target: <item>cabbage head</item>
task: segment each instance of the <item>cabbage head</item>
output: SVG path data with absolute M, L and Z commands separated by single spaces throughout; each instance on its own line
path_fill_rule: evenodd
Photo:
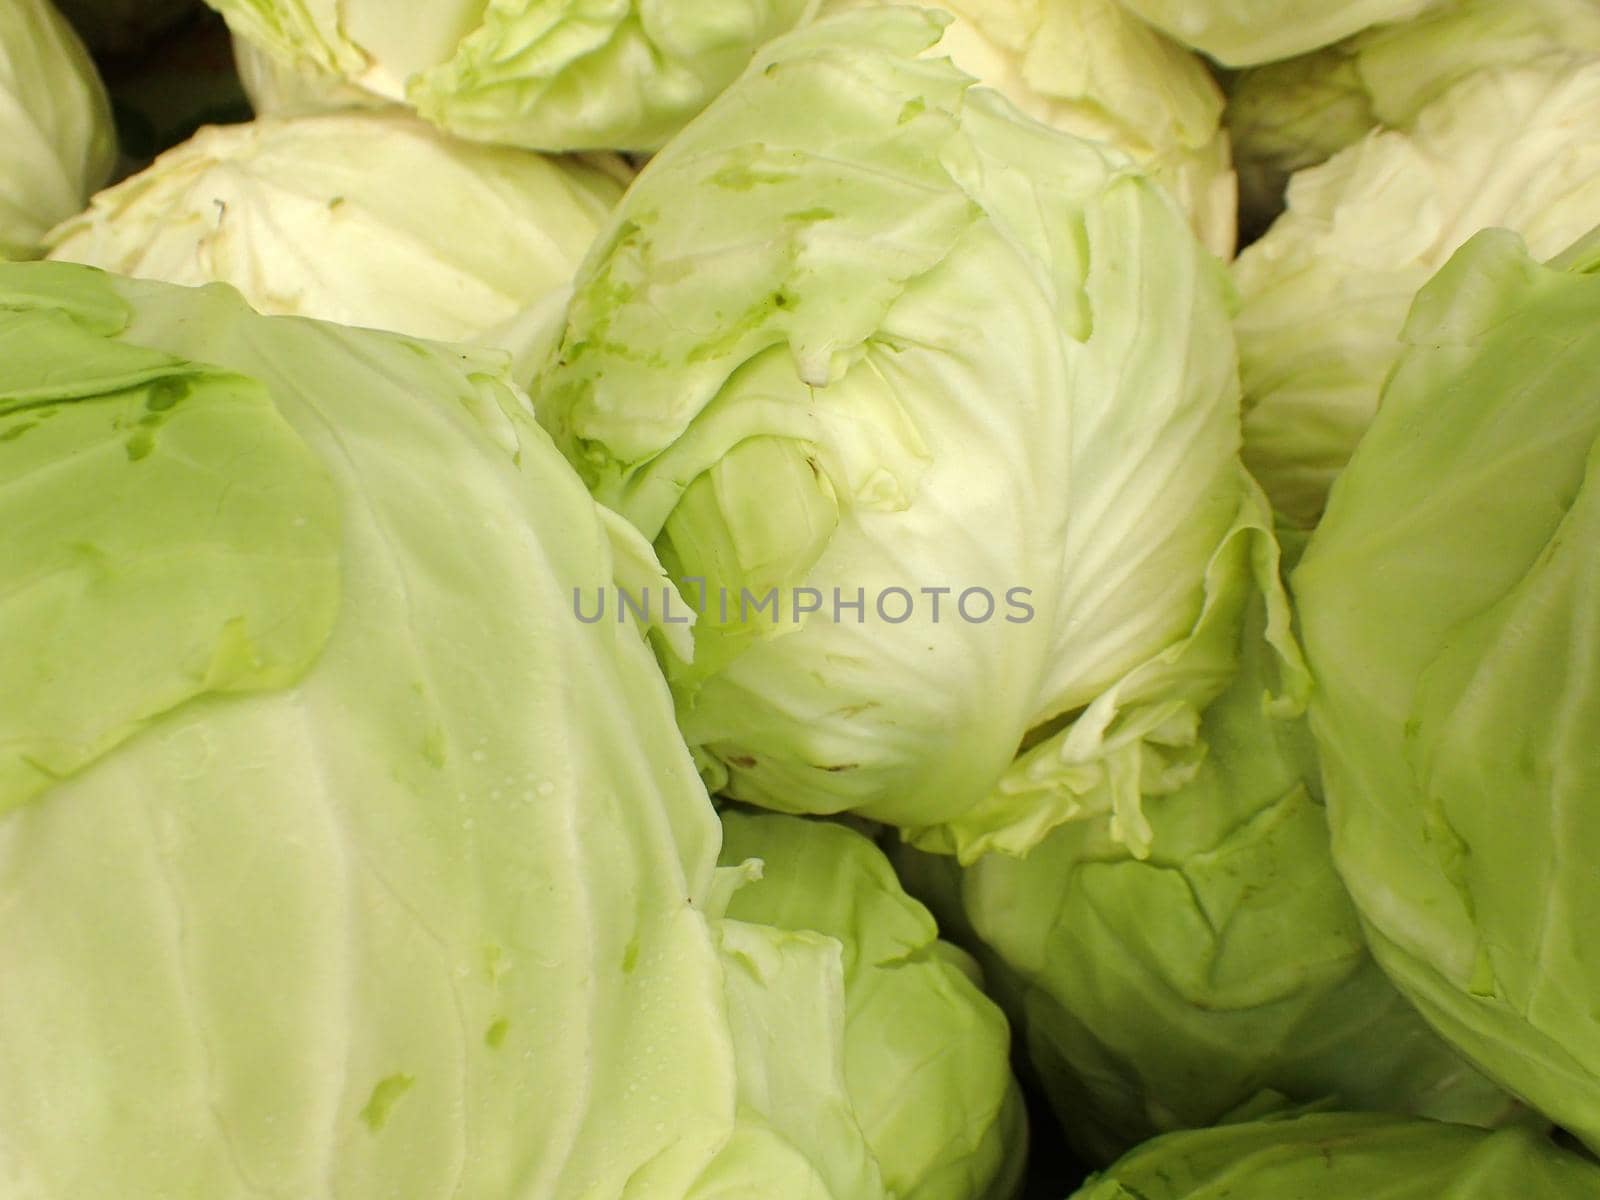
M 1536 1132 L 1518 1128 L 1488 1132 L 1455 1125 L 1365 1113 L 1321 1112 L 1168 1135 L 1141 1147 L 1075 1192 L 1072 1200 L 1360 1200 L 1381 1196 L 1386 1200 L 1507 1200 L 1593 1200 L 1600 1195 L 1600 1166 L 1560 1148 Z
M 208 127 L 139 174 L 96 196 L 88 211 L 56 228 L 49 236 L 50 257 L 177 284 L 230 283 L 260 312 L 304 316 L 449 340 L 465 340 L 483 334 L 565 287 L 623 190 L 627 169 L 619 160 L 558 158 L 455 140 L 402 111 L 327 114 Z
M 1240 67 L 1283 59 L 1323 47 L 1375 24 L 1403 20 L 1428 9 L 1441 0 L 1119 0 L 1127 9 L 1172 37 L 1229 67 Z
M 998 90 L 1026 115 L 1061 131 L 1111 144 L 1131 155 L 1152 177 L 1168 187 L 1186 213 L 1201 243 L 1224 260 L 1233 254 L 1236 229 L 1236 192 L 1227 134 L 1222 127 L 1223 95 L 1201 59 L 1133 16 L 1115 0 L 915 0 L 924 7 L 947 10 L 953 17 L 929 55 L 945 55 L 981 84 Z M 876 0 L 829 0 L 825 12 L 863 6 Z
M 599 578 L 661 576 L 638 536 L 600 512 L 486 353 L 255 312 L 226 287 L 179 288 L 46 263 L 0 266 L 0 748 L 0 1174 L 8 1200 L 98 1196 L 522 1198 L 873 1200 L 886 1194 L 844 1080 L 845 984 L 836 940 L 724 917 L 716 817 L 676 732 L 666 686 L 636 625 L 575 622 L 569 596 Z
M 1507 230 L 1475 236 L 1418 295 L 1404 332 L 1407 348 L 1385 390 L 1377 417 L 1340 481 L 1295 575 L 1308 659 L 1318 681 L 1310 716 L 1323 763 L 1336 862 L 1351 891 L 1378 961 L 1429 1021 L 1484 1072 L 1589 1143 L 1600 1149 L 1600 967 L 1592 937 L 1600 917 L 1594 865 L 1600 848 L 1600 754 L 1600 393 L 1600 242 L 1594 235 L 1546 266 Z
M 812 931 L 839 942 L 845 991 L 845 1071 L 850 1094 L 888 1187 L 899 1200 L 1003 1199 L 1014 1193 L 1025 1158 L 1025 1128 L 1020 1095 L 1009 1068 L 1009 1029 L 1001 1012 L 978 987 L 976 968 L 960 949 L 942 940 L 928 910 L 905 894 L 884 852 L 860 832 L 832 822 L 730 810 L 723 813 L 722 862 L 730 867 L 759 860 L 760 876 L 740 887 L 728 903 L 727 916 L 787 930 Z
M 91 193 L 107 180 L 116 162 L 116 146 L 108 98 L 82 43 L 47 0 L 7 0 L 0 8 L 0 260 L 37 257 L 40 239 L 51 226 L 81 209 Z
M 225 17 L 235 34 L 276 59 L 282 67 L 312 77 L 302 90 L 325 95 L 344 84 L 413 108 L 439 127 L 466 138 L 545 151 L 656 149 L 743 70 L 761 44 L 809 19 L 820 0 L 694 0 L 690 3 L 631 0 L 453 0 L 410 6 L 399 20 L 391 0 L 342 0 L 338 5 L 306 5 L 296 0 L 206 0 Z
M 1371 421 L 1385 377 L 1401 352 L 1399 333 L 1416 292 L 1471 235 L 1486 227 L 1503 226 L 1524 235 L 1537 256 L 1554 255 L 1586 231 L 1600 214 L 1600 59 L 1559 55 L 1530 65 L 1479 70 L 1422 111 L 1408 130 L 1378 130 L 1321 165 L 1299 173 L 1290 184 L 1288 210 L 1261 239 L 1241 254 L 1232 267 L 1242 301 L 1236 322 L 1245 404 L 1245 458 L 1285 519 L 1304 529 L 1315 526 L 1333 482 Z
M 901 827 L 924 846 L 972 858 L 990 846 L 1022 851 L 1091 802 L 1113 805 L 1121 835 L 1141 842 L 1140 794 L 1176 786 L 1199 758 L 1198 710 L 1226 685 L 1251 577 L 1270 567 L 1265 504 L 1240 465 L 1235 365 L 1221 268 L 1195 241 L 1175 203 L 1120 153 L 1028 121 L 941 59 L 918 58 L 941 30 L 929 12 L 897 8 L 845 13 L 786 37 L 639 175 L 586 264 L 535 390 L 540 417 L 598 497 L 643 532 L 699 611 L 692 667 L 669 661 L 681 725 L 714 787 L 738 799 L 791 812 L 854 812 Z
M 1022 858 L 988 854 L 961 873 L 963 919 L 997 963 L 991 972 L 1017 1021 L 1031 1063 L 1065 1131 L 1087 1161 L 1106 1163 L 1143 1139 L 1171 1129 L 1208 1126 L 1237 1111 L 1261 1112 L 1311 1100 L 1488 1124 L 1512 1114 L 1512 1102 L 1447 1048 L 1387 981 L 1366 951 L 1358 920 L 1332 862 L 1314 752 L 1303 716 L 1305 674 L 1295 647 L 1255 604 L 1237 678 L 1204 714 L 1202 734 L 1210 752 L 1190 783 L 1144 806 L 1152 829 L 1150 856 L 1140 861 L 1110 835 L 1105 819 L 1068 824 Z
M 1528 63 L 1555 52 L 1600 53 L 1600 9 L 1590 0 L 1454 0 L 1432 7 L 1413 20 L 1378 26 L 1314 53 L 1245 70 L 1230 80 L 1227 118 L 1238 166 L 1242 207 L 1247 220 L 1269 220 L 1280 209 L 1289 174 L 1324 161 L 1377 126 L 1407 129 L 1427 105 L 1478 69 Z

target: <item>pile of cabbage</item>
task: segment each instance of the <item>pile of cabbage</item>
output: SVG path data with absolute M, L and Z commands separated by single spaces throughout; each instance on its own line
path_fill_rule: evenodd
M 429 0 L 397 8 L 375 0 L 0 0 L 0 1194 L 7 1200 L 1031 1200 L 1600 1199 L 1600 221 L 1600 7 L 1591 0 L 694 0 Z

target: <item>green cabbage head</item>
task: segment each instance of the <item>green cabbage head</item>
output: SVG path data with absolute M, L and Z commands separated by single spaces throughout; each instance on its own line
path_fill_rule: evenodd
M 1407 129 L 1427 104 L 1479 69 L 1534 61 L 1552 52 L 1600 53 L 1600 8 L 1589 0 L 1452 0 L 1432 7 L 1413 20 L 1378 26 L 1318 52 L 1245 70 L 1230 81 L 1227 120 L 1238 165 L 1242 208 L 1248 221 L 1268 220 L 1280 210 L 1289 174 L 1324 161 L 1377 126 Z
M 564 288 L 623 190 L 628 168 L 613 157 L 586 161 L 460 141 L 401 111 L 345 112 L 208 127 L 140 173 L 97 196 L 87 212 L 60 225 L 48 237 L 51 258 L 189 286 L 219 280 L 233 285 L 260 312 L 304 316 L 449 340 L 476 338 Z
M 116 160 L 116 146 L 108 98 L 82 43 L 47 0 L 7 0 L 0 8 L 0 260 L 37 257 L 41 238 L 51 226 L 81 209 L 91 193 L 108 179 Z
M 1171 1129 L 1208 1126 L 1233 1113 L 1318 1101 L 1487 1124 L 1512 1114 L 1510 1100 L 1453 1054 L 1390 985 L 1367 952 L 1355 911 L 1333 868 L 1314 752 L 1302 715 L 1306 679 L 1294 645 L 1283 638 L 1281 611 L 1270 630 L 1257 602 L 1235 682 L 1204 714 L 1202 735 L 1210 750 L 1193 779 L 1174 793 L 1145 803 L 1153 840 L 1143 861 L 1110 835 L 1105 819 L 1064 825 L 1022 859 L 988 854 L 962 873 L 958 885 L 964 920 L 995 963 L 990 972 L 1019 1025 L 1030 1060 L 1065 1131 L 1087 1161 L 1106 1163 L 1143 1139 Z M 1295 701 L 1292 710 L 1271 704 L 1275 692 Z
M 1600 210 L 1600 58 L 1556 55 L 1525 66 L 1488 68 L 1473 74 L 1423 110 L 1407 130 L 1377 130 L 1318 167 L 1301 172 L 1290 183 L 1288 211 L 1232 265 L 1242 302 L 1235 322 L 1245 397 L 1245 458 L 1286 520 L 1311 529 L 1324 509 L 1328 491 L 1372 419 L 1384 380 L 1402 351 L 1400 332 L 1416 292 L 1467 239 L 1484 227 L 1501 226 L 1523 234 L 1537 256 L 1554 255 L 1589 229 Z
M 1600 1148 L 1600 961 L 1593 951 L 1600 906 L 1594 866 L 1600 849 L 1600 753 L 1600 392 L 1600 242 L 1593 236 L 1546 265 L 1511 232 L 1493 229 L 1470 240 L 1419 294 L 1403 334 L 1408 347 L 1387 385 L 1377 417 L 1338 484 L 1294 578 L 1316 688 L 1310 716 L 1323 761 L 1336 863 L 1353 894 L 1378 961 L 1430 1022 L 1484 1072 L 1589 1143 Z
M 342 0 L 337 4 L 306 5 L 298 0 L 206 0 L 226 17 L 235 34 L 276 59 L 283 68 L 313 77 L 299 92 L 335 96 L 344 84 L 415 109 L 435 125 L 463 137 L 538 150 L 651 150 L 659 147 L 745 68 L 761 44 L 809 19 L 819 0 L 691 0 L 446 0 L 408 7 L 400 20 L 391 0 Z
M 668 661 L 683 729 L 714 785 L 738 799 L 791 812 L 855 812 L 902 827 L 925 846 L 972 857 L 990 847 L 1024 851 L 1054 826 L 1108 804 L 1131 845 L 1143 842 L 1139 796 L 1178 785 L 1199 759 L 1198 711 L 1229 678 L 1251 577 L 1270 569 L 1265 505 L 1239 463 L 1236 378 L 1223 278 L 1171 199 L 1120 153 L 1020 119 L 1001 97 L 924 52 L 941 28 L 927 11 L 894 8 L 842 14 L 784 38 L 640 174 L 584 268 L 535 388 L 540 416 L 598 497 L 647 536 L 700 612 L 692 666 Z
M 1075 1192 L 1072 1200 L 1302 1200 L 1434 1200 L 1443 1196 L 1455 1200 L 1591 1200 L 1600 1196 L 1600 1166 L 1556 1146 L 1535 1131 L 1512 1129 L 1490 1133 L 1461 1126 L 1366 1113 L 1323 1112 L 1167 1135 L 1141 1147 Z
M 846 984 L 837 940 L 723 915 L 734 876 L 717 874 L 718 822 L 673 722 L 668 690 L 636 625 L 577 623 L 570 593 L 601 578 L 661 579 L 638 535 L 597 508 L 489 354 L 252 311 L 227 287 L 179 288 L 48 262 L 0 267 L 0 962 L 0 1174 L 8 1200 L 110 1196 L 504 1198 L 888 1200 L 846 1079 Z
M 730 867 L 759 860 L 760 875 L 739 888 L 727 905 L 727 916 L 785 930 L 813 932 L 838 941 L 843 970 L 845 1079 L 887 1187 L 898 1200 L 1004 1200 L 1015 1192 L 1024 1163 L 1026 1131 L 1019 1092 L 1009 1068 L 1010 1031 L 1000 1011 L 978 987 L 976 966 L 961 950 L 942 940 L 928 910 L 905 893 L 884 853 L 860 832 L 832 822 L 731 810 L 724 813 L 721 861 Z

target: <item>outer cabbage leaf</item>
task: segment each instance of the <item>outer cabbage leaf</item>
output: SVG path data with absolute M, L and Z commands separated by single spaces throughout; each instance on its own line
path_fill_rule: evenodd
M 0 260 L 34 257 L 43 234 L 55 223 L 81 209 L 88 196 L 108 179 L 117 157 L 109 101 L 83 45 L 47 0 L 9 0 L 0 10 L 0 164 Z
M 1178 40 L 1233 68 L 1283 59 L 1323 47 L 1378 23 L 1404 20 L 1428 9 L 1441 0 L 1211 0 L 1120 0 L 1128 9 Z
M 1364 918 L 1375 956 L 1422 1013 L 1486 1073 L 1595 1146 L 1600 1146 L 1600 969 L 1591 947 L 1600 908 L 1593 863 L 1600 844 L 1600 762 L 1593 740 L 1600 718 L 1600 412 L 1593 381 L 1600 366 L 1600 258 L 1593 238 L 1555 266 L 1540 266 L 1511 232 L 1488 231 L 1471 240 L 1418 296 L 1404 335 L 1409 347 L 1386 388 L 1379 414 L 1344 475 L 1294 577 L 1317 688 L 1311 714 L 1323 760 L 1336 861 Z
M 1125 837 L 1139 842 L 1138 798 L 1193 768 L 1198 709 L 1226 684 L 1251 576 L 1269 570 L 1265 504 L 1239 465 L 1236 387 L 1223 281 L 1170 199 L 1116 152 L 1032 124 L 943 61 L 915 57 L 939 36 L 929 13 L 887 8 L 840 15 L 783 39 L 640 175 L 584 269 L 535 397 L 542 419 L 599 497 L 639 527 L 701 610 L 693 666 L 670 663 L 682 726 L 714 784 L 736 798 L 789 811 L 855 811 L 903 827 L 925 845 L 971 857 L 992 846 L 1021 850 L 1084 810 L 1084 797 L 1114 797 Z
M 234 65 L 242 88 L 255 114 L 261 117 L 286 117 L 310 115 L 348 109 L 380 109 L 396 106 L 392 100 L 348 82 L 341 76 L 298 69 L 248 40 L 234 36 L 232 43 Z
M 874 1152 L 861 1125 L 847 1078 L 852 1047 L 848 1034 L 847 989 L 838 941 L 811 931 L 786 929 L 725 917 L 714 926 L 723 965 L 731 1033 L 738 1066 L 738 1124 L 733 1138 L 688 1194 L 694 1199 L 761 1196 L 782 1200 L 889 1200 Z
M 1074 1194 L 1074 1200 L 1282 1200 L 1305 1197 L 1321 1200 L 1363 1200 L 1377 1195 L 1389 1200 L 1499 1200 L 1511 1196 L 1533 1200 L 1587 1200 L 1600 1195 L 1600 1168 L 1528 1130 L 1480 1131 L 1459 1126 L 1363 1113 L 1314 1113 L 1290 1119 L 1263 1121 L 1167 1135 L 1139 1148 Z
M 1487 67 L 1525 63 L 1559 51 L 1600 52 L 1600 10 L 1589 0 L 1452 0 L 1428 10 L 1412 21 L 1378 26 L 1316 53 L 1243 71 L 1230 81 L 1227 120 L 1238 164 L 1242 208 L 1247 221 L 1266 224 L 1280 209 L 1289 174 L 1324 161 L 1377 126 L 1406 129 L 1429 102 L 1474 72 Z
M 1245 397 L 1245 460 L 1261 479 L 1278 510 L 1291 522 L 1310 529 L 1322 512 L 1328 490 L 1373 417 L 1382 383 L 1401 351 L 1400 328 L 1417 291 L 1460 245 L 1481 228 L 1501 225 L 1523 234 L 1537 255 L 1555 254 L 1590 227 L 1600 212 L 1600 60 L 1561 56 L 1528 66 L 1480 70 L 1423 111 L 1409 131 L 1379 131 L 1291 182 L 1288 210 L 1262 239 L 1241 254 L 1233 269 L 1242 300 L 1236 324 Z
M 321 652 L 338 609 L 337 503 L 326 473 L 254 381 L 113 341 L 60 310 L 32 307 L 6 316 L 0 331 L 0 464 L 7 510 L 6 575 L 11 584 L 0 601 L 0 624 L 12 633 L 0 705 L 0 816 L 75 774 L 178 706 L 205 695 L 282 688 L 300 677 Z M 73 363 L 76 377 L 62 385 L 61 363 Z
M 716 819 L 675 728 L 666 686 L 635 624 L 578 624 L 571 594 L 604 578 L 661 575 L 636 532 L 602 516 L 489 354 L 252 312 L 233 291 L 123 280 L 64 263 L 0 267 L 0 674 L 0 1181 L 14 1200 L 171 1195 L 606 1197 L 710 1197 L 719 1171 L 741 1161 L 782 1195 L 867 1199 L 881 1193 L 842 1081 L 844 1010 L 837 946 L 823 938 L 745 930 L 719 916 Z
M 1025 1131 L 1019 1094 L 1008 1065 L 1009 1033 L 1004 1017 L 973 980 L 960 950 L 942 941 L 928 911 L 904 893 L 886 857 L 868 838 L 842 825 L 787 816 L 724 812 L 723 863 L 761 860 L 761 878 L 738 889 L 728 904 L 731 917 L 784 930 L 809 931 L 837 941 L 841 955 L 845 1009 L 845 1079 L 888 1190 L 901 1200 L 971 1200 L 1012 1195 L 1024 1160 Z
M 1258 602 L 1236 680 L 1205 713 L 1202 734 L 1210 752 L 1189 784 L 1145 806 L 1152 829 L 1150 856 L 1141 862 L 1111 835 L 1106 820 L 1067 825 L 1022 859 L 990 854 L 963 872 L 959 886 L 965 921 L 1000 964 L 994 974 L 1022 1030 L 1032 1063 L 1069 1137 L 1088 1161 L 1106 1163 L 1145 1138 L 1171 1129 L 1208 1126 L 1232 1113 L 1316 1101 L 1489 1124 L 1511 1113 L 1510 1099 L 1455 1057 L 1389 984 L 1366 951 L 1354 909 L 1334 870 L 1309 733 L 1298 711 L 1306 687 L 1295 646 L 1282 637 L 1288 614 L 1276 612 L 1272 643 Z M 1269 701 L 1274 691 L 1298 702 L 1289 712 Z
M 540 150 L 651 150 L 659 147 L 746 67 L 759 45 L 809 19 L 819 0 L 697 0 L 692 5 L 664 0 L 451 0 L 411 11 L 399 22 L 386 0 L 344 0 L 305 5 L 292 0 L 209 0 L 241 38 L 251 41 L 292 70 L 313 76 L 309 92 L 325 94 L 341 81 L 381 97 L 408 104 L 438 126 L 468 138 Z
M 56 228 L 47 238 L 52 258 L 175 283 L 228 282 L 261 312 L 307 316 L 457 341 L 478 336 L 565 287 L 621 193 L 627 169 L 617 160 L 579 161 L 457 141 L 400 111 L 312 116 L 207 128 L 139 174 L 98 195 L 88 211 Z
M 948 55 L 958 68 L 1001 93 L 1025 114 L 1064 132 L 1108 143 L 1126 152 L 1175 195 L 1202 243 L 1224 260 L 1232 256 L 1236 230 L 1236 192 L 1227 134 L 1222 128 L 1223 96 L 1202 60 L 1128 13 L 1116 0 L 916 0 L 925 7 L 949 10 L 954 16 L 931 55 Z M 827 11 L 864 6 L 875 0 L 830 0 Z

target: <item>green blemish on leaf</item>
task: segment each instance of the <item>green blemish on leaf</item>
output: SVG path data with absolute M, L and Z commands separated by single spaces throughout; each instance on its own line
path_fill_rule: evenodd
M 66 548 L 74 557 L 78 567 L 103 572 L 109 569 L 111 560 L 106 551 L 94 543 L 83 541 L 75 541 L 68 544 Z
M 753 165 L 737 163 L 723 168 L 710 178 L 714 185 L 733 191 L 749 191 L 759 186 L 783 183 L 795 179 L 795 172 L 772 168 L 763 168 Z
M 0 432 L 0 443 L 16 440 L 28 431 L 37 426 L 38 422 L 30 420 L 18 423 Z
M 640 944 L 637 936 L 628 943 L 622 961 L 622 969 L 625 974 L 631 974 L 637 965 L 640 953 Z
M 398 1072 L 381 1080 L 374 1087 L 367 1103 L 360 1113 L 360 1118 L 372 1132 L 378 1132 L 387 1121 L 395 1105 L 414 1085 L 415 1077 Z
M 129 438 L 126 444 L 126 453 L 129 460 L 133 462 L 138 462 L 148 457 L 155 447 L 156 439 L 152 428 L 140 428 Z
M 500 1048 L 504 1042 L 509 1029 L 509 1021 L 504 1018 L 499 1018 L 492 1023 L 485 1032 L 484 1039 L 486 1045 L 494 1050 Z
M 712 360 L 733 352 L 745 338 L 768 323 L 778 311 L 792 307 L 799 302 L 794 294 L 782 289 L 763 296 L 742 314 L 724 322 L 720 332 L 707 340 L 696 345 L 684 356 L 684 362 L 691 364 Z
M 330 211 L 336 210 L 345 204 L 346 199 L 343 195 L 331 197 L 327 206 Z
M 785 214 L 785 219 L 792 222 L 803 223 L 812 223 L 834 219 L 837 215 L 835 211 L 825 207 L 814 207 Z
M 422 753 L 425 760 L 429 765 L 437 769 L 443 768 L 447 762 L 447 742 L 444 732 L 441 728 L 435 727 L 428 732 L 424 739 L 422 746 Z
M 595 262 L 609 262 L 623 248 L 639 240 L 643 232 L 640 225 L 636 220 L 624 219 L 616 227 L 603 248 L 597 252 Z
M 193 383 L 191 377 L 179 376 L 167 376 L 156 381 L 149 387 L 144 406 L 148 413 L 155 414 L 169 412 L 192 393 Z
M 906 102 L 901 109 L 897 123 L 902 125 L 908 123 L 926 111 L 926 103 L 923 98 L 917 97 Z

